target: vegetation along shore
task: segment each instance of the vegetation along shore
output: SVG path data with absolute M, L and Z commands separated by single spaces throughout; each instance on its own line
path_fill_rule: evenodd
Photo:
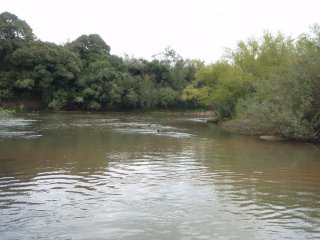
M 227 127 L 250 134 L 271 135 L 297 140 L 319 142 L 320 136 L 320 26 L 314 24 L 309 34 L 301 34 L 298 38 L 287 37 L 280 33 L 273 35 L 267 32 L 260 38 L 252 38 L 238 43 L 236 48 L 226 50 L 224 57 L 210 65 L 196 59 L 184 59 L 174 50 L 169 47 L 149 60 L 127 56 L 123 58 L 112 54 L 110 47 L 98 34 L 83 35 L 71 42 L 60 45 L 41 41 L 34 34 L 31 27 L 12 13 L 4 12 L 0 14 L 0 103 L 2 107 L 41 108 L 56 110 L 123 110 L 146 109 L 214 109 L 212 122 L 223 123 Z

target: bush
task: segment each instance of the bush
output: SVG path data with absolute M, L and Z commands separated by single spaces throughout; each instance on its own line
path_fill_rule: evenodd
M 6 110 L 0 107 L 0 120 L 6 119 L 10 117 L 12 112 L 13 111 Z

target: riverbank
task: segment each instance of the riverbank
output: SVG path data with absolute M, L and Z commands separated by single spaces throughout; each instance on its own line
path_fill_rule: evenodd
M 26 111 L 38 111 L 45 110 L 46 108 L 44 104 L 38 99 L 34 98 L 20 98 L 22 99 L 5 100 L 1 101 L 0 104 L 0 108 L 6 109 L 9 110 Z
M 0 107 L 0 120 L 9 118 L 11 116 L 12 112 L 12 111 L 4 109 Z
M 194 108 L 190 109 L 186 108 L 163 108 L 141 109 L 131 109 L 113 108 L 101 110 L 89 110 L 78 108 L 72 108 L 66 109 L 61 111 L 68 111 L 72 112 L 77 111 L 102 112 L 113 112 L 111 111 L 120 112 L 146 112 L 152 115 L 165 116 L 178 116 L 176 115 L 195 117 L 201 117 L 210 119 L 214 116 L 215 112 L 214 110 L 205 109 L 199 108 Z M 58 110 L 48 109 L 39 99 L 33 98 L 20 98 L 22 99 L 8 100 L 0 102 L 0 108 L 7 111 L 14 110 L 19 112 L 40 111 L 47 111 L 58 112 L 62 110 Z

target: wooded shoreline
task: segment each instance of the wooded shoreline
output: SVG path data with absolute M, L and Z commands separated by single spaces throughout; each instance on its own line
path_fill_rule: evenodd
M 314 25 L 309 34 L 301 34 L 298 38 L 287 37 L 282 34 L 273 35 L 267 32 L 260 38 L 251 38 L 246 41 L 240 41 L 234 50 L 227 50 L 225 56 L 218 61 L 208 65 L 197 59 L 183 59 L 176 51 L 169 47 L 162 52 L 155 54 L 151 60 L 126 56 L 122 57 L 111 54 L 111 47 L 97 34 L 82 35 L 73 41 L 62 45 L 45 42 L 37 39 L 29 25 L 12 13 L 6 12 L 0 14 L 0 107 L 13 108 L 19 111 L 29 110 L 48 109 L 55 111 L 65 110 L 105 111 L 116 110 L 126 111 L 156 109 L 216 109 L 211 121 L 215 123 L 223 123 L 239 131 L 257 135 L 272 135 L 294 140 L 320 142 L 320 25 Z

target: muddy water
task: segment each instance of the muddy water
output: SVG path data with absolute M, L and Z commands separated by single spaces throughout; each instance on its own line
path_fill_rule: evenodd
M 150 114 L 133 114 L 117 113 L 99 114 L 77 113 L 62 113 L 54 114 L 22 114 L 10 120 L 0 120 L 0 239 L 188 239 L 320 239 L 320 151 L 318 146 L 305 144 L 266 141 L 258 138 L 232 134 L 198 119 L 181 116 L 158 116 Z

